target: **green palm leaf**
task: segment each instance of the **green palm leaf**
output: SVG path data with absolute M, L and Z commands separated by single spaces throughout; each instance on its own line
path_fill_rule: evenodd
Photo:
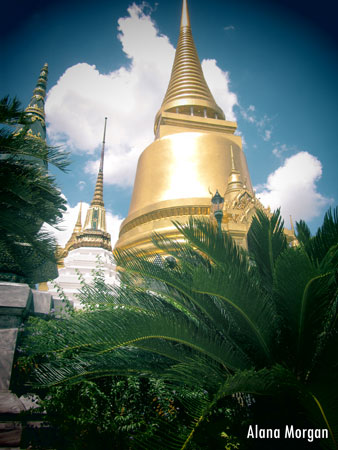
M 267 292 L 271 292 L 273 283 L 275 262 L 280 254 L 287 246 L 286 238 L 284 234 L 283 225 L 283 221 L 280 214 L 280 210 L 275 211 L 271 217 L 267 217 L 263 211 L 257 210 L 257 215 L 253 217 L 252 223 L 248 232 L 247 239 L 249 253 L 261 278 L 262 285 Z
M 298 222 L 296 222 L 296 227 L 297 233 L 296 231 L 296 236 L 299 242 L 300 243 L 305 246 L 308 245 L 309 242 L 311 238 L 311 232 L 308 226 L 305 221 L 301 220 Z
M 309 236 L 307 231 L 305 231 L 306 227 L 305 223 L 301 221 L 297 226 L 297 232 L 300 227 L 300 236 L 301 242 L 312 261 L 317 264 L 320 264 L 331 247 L 338 243 L 338 207 L 335 207 L 332 211 L 331 207 L 325 214 L 323 224 L 317 231 L 316 235 L 312 237 Z M 305 232 L 306 238 L 302 238 Z
M 332 272 L 321 273 L 313 264 L 302 248 L 290 248 L 279 257 L 276 266 L 276 280 L 275 287 L 276 293 L 279 297 L 278 305 L 280 314 L 285 318 L 285 324 L 287 331 L 288 352 L 293 356 L 293 363 L 301 373 L 312 365 L 311 364 L 318 339 L 323 332 L 328 319 L 328 312 L 335 301 L 332 289 L 328 289 L 328 282 Z

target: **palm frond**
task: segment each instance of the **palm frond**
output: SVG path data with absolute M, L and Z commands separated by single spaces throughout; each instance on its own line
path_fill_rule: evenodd
M 21 108 L 21 104 L 15 97 L 11 100 L 9 96 L 5 96 L 0 101 L 0 123 L 3 125 L 0 130 L 0 153 L 2 160 L 6 159 L 11 162 L 19 161 L 27 163 L 41 161 L 46 164 L 51 164 L 64 172 L 69 164 L 69 153 L 59 147 L 52 147 L 47 145 L 43 140 L 31 138 L 26 134 L 30 121 L 29 115 Z M 24 125 L 21 133 L 14 133 L 18 125 Z
M 269 362 L 271 359 L 271 351 L 270 344 L 274 331 L 276 317 L 275 315 L 274 306 L 267 295 L 257 285 L 256 278 L 251 276 L 251 273 L 243 271 L 241 267 L 236 266 L 228 267 L 227 271 L 220 270 L 219 266 L 213 266 L 210 271 L 206 271 L 201 267 L 196 267 L 193 279 L 193 286 L 197 293 L 218 298 L 218 303 L 223 309 L 225 315 L 230 314 L 238 324 L 242 334 L 246 336 L 253 348 Z M 253 337 L 256 342 L 254 344 Z
M 333 449 L 338 449 L 338 424 L 337 420 L 338 414 L 338 396 L 336 387 L 338 380 L 336 371 L 335 373 L 335 378 L 328 378 L 325 383 L 314 384 L 310 384 L 304 389 L 300 398 L 307 416 L 308 418 L 316 428 L 326 428 L 329 433 L 329 440 L 325 442 L 324 448 Z
M 135 273 L 141 276 L 159 281 L 163 284 L 152 286 L 152 290 L 166 294 L 169 290 L 179 292 L 178 300 L 184 298 L 188 300 L 181 306 L 188 309 L 191 314 L 196 314 L 196 310 L 191 307 L 197 307 L 197 311 L 203 314 L 205 319 L 216 325 L 216 329 L 223 333 L 230 328 L 231 323 L 230 318 L 235 314 L 245 322 L 244 330 L 250 329 L 258 340 L 265 356 L 269 358 L 269 350 L 266 344 L 266 336 L 271 334 L 274 313 L 272 304 L 267 301 L 266 297 L 258 287 L 257 280 L 249 273 L 249 263 L 245 255 L 225 233 L 222 237 L 207 221 L 191 219 L 187 225 L 175 224 L 189 241 L 185 244 L 174 242 L 158 235 L 154 236 L 154 242 L 163 250 L 167 250 L 178 257 L 178 263 L 174 270 L 169 271 L 148 261 L 146 256 L 142 258 L 129 251 L 125 252 L 117 252 L 116 258 L 118 264 L 123 266 L 126 271 Z M 212 259 L 213 265 L 200 260 L 206 255 Z M 164 285 L 167 292 L 158 290 Z M 264 327 L 259 326 L 264 323 Z
M 24 117 L 24 113 L 22 109 L 20 101 L 15 97 L 11 99 L 8 95 L 0 98 L 0 123 L 6 125 L 15 125 L 18 123 L 23 123 Z
M 133 251 L 116 251 L 116 260 L 118 265 L 123 267 L 125 271 L 136 276 L 136 280 L 144 279 L 156 281 L 149 286 L 146 282 L 145 285 L 146 289 L 150 289 L 165 296 L 172 296 L 173 300 L 192 315 L 200 319 L 202 316 L 215 323 L 221 322 L 220 327 L 226 326 L 219 309 L 213 302 L 205 302 L 203 296 L 198 295 L 191 290 L 191 275 L 185 270 L 186 266 L 182 268 L 179 264 L 174 270 L 170 270 L 153 263 L 148 260 L 147 256 L 141 257 Z
M 173 223 L 189 243 L 189 246 L 200 251 L 204 255 L 215 264 L 225 264 L 226 266 L 235 264 L 240 265 L 246 264 L 246 255 L 243 249 L 237 246 L 235 242 L 227 232 L 223 232 L 220 234 L 218 230 L 210 220 L 204 220 L 191 217 L 186 225 L 174 221 Z
M 308 243 L 305 247 L 305 249 L 309 255 L 312 261 L 316 262 L 319 265 L 331 247 L 337 244 L 338 240 L 338 206 L 333 209 L 332 211 L 331 207 L 326 213 L 324 217 L 323 225 L 318 229 L 316 234 Z
M 230 332 L 233 327 L 234 322 L 233 315 L 234 311 L 226 306 L 224 301 L 220 301 L 215 295 L 206 295 L 191 289 L 191 285 L 198 284 L 195 280 L 190 278 L 190 274 L 186 272 L 187 265 L 185 263 L 183 271 L 180 263 L 176 266 L 174 270 L 168 270 L 158 265 L 148 261 L 147 258 L 133 257 L 133 252 L 128 251 L 126 252 L 118 252 L 116 258 L 119 265 L 123 265 L 125 271 L 134 273 L 143 278 L 156 280 L 156 284 L 151 284 L 151 291 L 159 294 L 191 317 L 195 319 L 200 327 L 203 325 L 208 327 L 210 333 L 215 334 L 232 343 L 233 347 L 237 348 L 237 352 L 242 354 L 242 360 L 241 367 L 246 360 L 246 368 L 252 364 L 251 360 L 252 350 L 245 352 L 238 343 L 238 338 L 235 338 L 235 334 Z M 258 303 L 254 306 L 255 302 L 249 301 L 250 308 L 260 312 L 255 316 L 263 321 L 266 315 L 262 306 Z M 187 264 L 190 266 L 189 271 L 193 268 L 198 271 L 200 267 L 205 267 L 207 281 L 209 282 L 210 274 L 208 268 L 211 266 L 207 264 L 203 265 Z M 266 331 L 270 330 L 271 319 L 265 322 L 266 326 Z M 241 282 L 237 283 L 234 277 L 232 277 L 232 283 L 235 283 L 236 288 L 242 284 Z M 238 307 L 243 316 L 247 318 L 247 315 Z M 261 292 L 258 299 L 262 301 Z M 239 337 L 240 333 L 236 329 L 236 333 Z M 147 282 L 146 289 L 149 289 Z M 239 268 L 238 273 L 242 273 Z
M 298 222 L 296 222 L 296 236 L 298 240 L 302 245 L 307 246 L 311 238 L 311 232 L 308 226 L 305 221 L 301 220 Z
M 46 167 L 49 163 L 62 171 L 67 173 L 70 162 L 69 157 L 70 153 L 61 147 L 54 147 L 47 145 L 44 141 L 27 136 L 23 133 L 16 135 L 11 134 L 11 130 L 5 130 L 0 131 L 0 154 L 10 162 L 14 163 L 18 161 L 29 163 L 43 162 Z
M 328 316 L 328 312 L 335 300 L 334 291 L 328 288 L 328 281 L 332 276 L 331 272 L 322 273 L 312 263 L 306 252 L 301 248 L 290 248 L 279 257 L 276 266 L 276 277 L 275 288 L 279 299 L 276 303 L 280 314 L 284 319 L 288 332 L 283 334 L 289 338 L 288 350 L 294 358 L 293 363 L 301 371 L 310 366 L 319 338 L 324 331 Z
M 273 283 L 275 261 L 281 253 L 287 246 L 286 238 L 284 234 L 283 225 L 283 221 L 280 214 L 280 210 L 278 209 L 273 214 L 270 219 L 262 210 L 257 210 L 256 214 L 253 218 L 252 223 L 248 232 L 247 239 L 249 253 L 261 278 L 263 287 L 269 292 L 271 292 Z
M 245 367 L 247 363 L 243 359 L 242 355 L 225 339 L 220 336 L 212 335 L 206 327 L 198 326 L 186 316 L 178 311 L 169 311 L 161 305 L 154 302 L 153 311 L 137 311 L 120 307 L 111 311 L 98 311 L 79 315 L 66 321 L 58 323 L 54 335 L 54 339 L 41 349 L 31 348 L 32 352 L 42 353 L 58 351 L 76 352 L 83 361 L 91 361 L 91 366 L 103 361 L 102 355 L 116 354 L 120 351 L 134 347 L 168 358 L 177 360 L 178 355 L 174 345 L 179 346 L 184 359 L 199 354 L 219 364 L 230 368 Z M 129 353 L 125 351 L 124 356 L 126 365 Z M 71 371 L 71 361 L 66 370 Z M 76 374 L 78 366 L 73 370 Z

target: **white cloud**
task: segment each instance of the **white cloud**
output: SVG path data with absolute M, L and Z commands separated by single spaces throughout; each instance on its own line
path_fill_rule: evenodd
M 108 231 L 111 235 L 111 239 L 112 247 L 113 249 L 118 238 L 121 224 L 124 219 L 116 215 L 114 215 L 110 212 L 106 210 L 106 219 L 107 233 Z
M 78 183 L 78 187 L 80 191 L 82 191 L 86 185 L 86 182 L 82 180 L 81 179 Z
M 59 230 L 45 224 L 45 229 L 55 235 L 55 237 L 59 246 L 64 247 L 71 235 L 73 231 L 75 224 L 77 220 L 80 208 L 80 203 L 77 203 L 73 208 L 68 204 L 62 220 L 58 226 Z M 107 230 L 111 235 L 112 247 L 114 247 L 116 240 L 117 242 L 120 226 L 123 220 L 121 217 L 114 215 L 108 211 L 106 211 L 106 224 Z M 84 225 L 86 214 L 90 204 L 82 202 L 82 225 Z
M 45 223 L 43 229 L 55 236 L 57 242 L 60 247 L 64 247 L 71 235 L 78 217 L 79 209 L 79 203 L 74 207 L 72 207 L 68 204 L 66 204 L 66 210 L 63 215 L 62 219 L 56 228 L 53 227 Z M 86 212 L 89 206 L 87 203 L 82 203 L 82 216 L 84 219 L 84 211 Z M 66 199 L 64 195 L 62 196 Z
M 101 74 L 95 67 L 84 62 L 68 68 L 48 94 L 46 105 L 49 138 L 54 145 L 63 143 L 74 152 L 98 155 L 103 133 L 104 116 L 108 117 L 106 140 L 105 171 L 105 182 L 123 187 L 132 185 L 139 155 L 154 139 L 153 132 L 154 118 L 161 104 L 169 81 L 175 50 L 166 36 L 160 34 L 149 13 L 145 13 L 145 2 L 140 6 L 134 4 L 128 8 L 128 15 L 118 20 L 118 36 L 125 54 L 129 61 L 128 66 L 119 69 L 107 74 Z M 208 84 L 215 97 L 216 101 L 223 110 L 230 121 L 235 119 L 233 108 L 237 103 L 237 96 L 229 90 L 229 75 L 218 67 L 215 60 L 205 60 L 202 64 Z M 97 174 L 97 161 L 92 161 L 87 166 L 86 171 Z
M 266 142 L 270 140 L 272 136 L 272 130 L 270 124 L 270 128 L 267 128 L 268 124 L 273 120 L 265 114 L 262 118 L 258 118 L 256 113 L 256 109 L 254 105 L 249 105 L 249 108 L 240 107 L 240 113 L 243 119 L 256 126 L 259 136 Z
M 243 108 L 240 109 L 241 114 L 244 119 L 251 123 L 256 123 L 256 119 L 255 118 L 252 114 L 253 111 L 255 111 L 255 107 L 252 105 L 250 105 L 247 111 Z
M 238 105 L 238 102 L 236 94 L 230 91 L 229 86 L 230 82 L 229 73 L 223 71 L 218 67 L 215 59 L 207 59 L 202 61 L 202 68 L 205 78 L 210 89 L 215 99 L 217 104 L 221 107 L 225 115 L 227 120 L 231 120 L 235 121 L 236 119 L 233 109 L 235 105 Z
M 294 154 L 300 152 L 299 148 L 298 148 L 294 145 L 292 145 L 280 144 L 280 142 L 276 142 L 272 145 L 274 145 L 274 147 L 272 151 L 273 155 L 280 159 L 286 156 L 284 155 L 289 152 L 294 153 Z
M 292 148 L 290 148 L 285 144 L 280 144 L 276 143 L 274 148 L 273 148 L 272 152 L 277 158 L 281 158 L 285 152 L 292 150 Z
M 262 186 L 257 186 L 256 190 L 262 192 L 257 192 L 257 196 L 266 207 L 270 206 L 273 211 L 281 206 L 281 212 L 286 223 L 289 223 L 289 215 L 292 215 L 294 220 L 310 220 L 320 215 L 323 208 L 329 204 L 332 200 L 325 197 L 317 191 L 316 182 L 321 178 L 322 172 L 322 167 L 321 163 L 316 157 L 305 151 L 301 151 L 285 160 L 283 165 L 269 175 L 266 183 Z
M 228 25 L 230 26 L 225 26 L 224 29 L 225 31 L 234 30 L 235 30 L 235 26 L 233 25 Z
M 269 130 L 267 128 L 264 132 L 263 140 L 265 141 L 269 141 L 271 139 L 272 131 L 273 130 Z

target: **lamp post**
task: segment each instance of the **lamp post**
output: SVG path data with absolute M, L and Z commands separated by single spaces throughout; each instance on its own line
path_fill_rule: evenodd
M 224 197 L 222 197 L 219 193 L 217 189 L 216 192 L 214 196 L 213 196 L 211 200 L 212 206 L 212 211 L 214 215 L 218 225 L 218 230 L 220 235 L 221 235 L 222 229 L 221 227 L 223 215 Z

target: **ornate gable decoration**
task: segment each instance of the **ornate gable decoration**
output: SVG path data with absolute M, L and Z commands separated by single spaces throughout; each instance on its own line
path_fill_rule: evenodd
M 271 214 L 270 208 L 265 208 L 262 204 L 252 192 L 245 188 L 242 188 L 238 193 L 235 198 L 231 201 L 226 201 L 224 207 L 228 220 L 236 223 L 240 222 L 241 223 L 250 224 L 253 216 L 257 209 L 263 210 L 269 217 Z

